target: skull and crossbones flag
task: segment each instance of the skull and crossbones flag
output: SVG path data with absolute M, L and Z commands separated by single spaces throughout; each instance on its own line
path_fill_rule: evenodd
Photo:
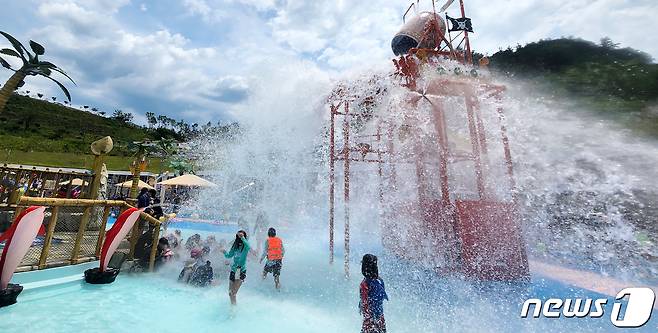
M 452 32 L 453 31 L 462 31 L 473 32 L 472 24 L 470 18 L 464 18 L 466 17 L 458 18 L 452 18 L 447 15 L 446 16 L 447 20 L 450 22 L 451 26 L 450 26 L 448 31 Z

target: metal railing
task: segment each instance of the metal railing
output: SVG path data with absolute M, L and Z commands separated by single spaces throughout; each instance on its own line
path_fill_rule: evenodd
M 0 204 L 0 219 L 11 220 L 29 206 L 47 206 L 44 222 L 46 232 L 44 237 L 37 237 L 16 271 L 25 271 L 70 265 L 91 261 L 99 259 L 102 246 L 108 222 L 113 213 L 117 216 L 126 209 L 132 207 L 124 201 L 112 200 L 72 199 L 27 197 L 23 195 L 17 205 L 7 204 Z M 151 247 L 148 259 L 148 269 L 153 270 L 156 257 L 161 222 L 146 213 L 142 213 L 141 217 L 127 238 L 120 246 L 117 251 L 127 253 L 129 260 L 135 260 L 135 247 L 140 237 L 150 237 Z M 145 220 L 150 226 L 151 235 L 143 234 L 141 225 Z M 2 253 L 4 246 L 0 251 Z

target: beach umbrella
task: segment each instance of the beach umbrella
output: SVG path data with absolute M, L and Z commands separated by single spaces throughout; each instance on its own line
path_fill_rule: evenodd
M 217 186 L 217 185 L 209 181 L 195 175 L 191 174 L 187 174 L 160 182 L 157 184 L 164 186 L 177 186 L 198 187 L 213 187 Z
M 82 186 L 84 182 L 84 186 L 88 186 L 88 182 L 81 180 L 83 179 L 78 178 L 74 178 L 74 179 L 67 181 L 58 183 L 60 184 L 58 185 L 69 185 L 70 182 L 73 186 Z
M 140 189 L 142 188 L 153 189 L 155 188 L 151 186 L 147 183 L 141 180 L 139 180 L 138 183 L 138 188 Z M 131 188 L 132 186 L 132 180 L 131 180 L 124 182 L 116 185 L 116 186 L 124 188 Z

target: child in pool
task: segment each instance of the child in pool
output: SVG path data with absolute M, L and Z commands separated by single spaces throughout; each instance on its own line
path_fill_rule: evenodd
M 247 268 L 246 263 L 248 254 L 251 247 L 247 240 L 247 233 L 243 230 L 241 230 L 236 233 L 236 237 L 229 251 L 223 250 L 225 258 L 233 258 L 233 263 L 229 275 L 229 293 L 231 304 L 236 306 L 236 297 L 239 290 L 246 277 Z
M 362 273 L 364 278 L 360 285 L 360 295 L 359 310 L 363 318 L 361 333 L 386 333 L 386 326 L 383 311 L 383 301 L 388 299 L 383 281 L 378 275 L 377 257 L 371 254 L 365 254 L 362 260 Z

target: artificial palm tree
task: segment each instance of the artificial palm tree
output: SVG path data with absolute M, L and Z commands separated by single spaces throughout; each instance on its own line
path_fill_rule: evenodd
M 132 184 L 130 192 L 130 197 L 136 200 L 138 192 L 138 184 L 141 172 L 145 171 L 147 164 L 147 156 L 157 151 L 157 143 L 146 139 L 143 141 L 138 141 L 132 142 L 128 144 L 128 150 L 131 151 L 135 159 L 132 163 L 130 167 L 131 171 L 133 175 Z
M 9 63 L 0 56 L 0 65 L 15 72 L 2 87 L 0 90 L 0 112 L 2 112 L 12 93 L 24 84 L 25 77 L 29 75 L 32 76 L 40 75 L 49 79 L 56 83 L 63 91 L 69 101 L 71 100 L 70 94 L 64 85 L 51 77 L 52 71 L 58 72 L 62 74 L 72 82 L 75 83 L 64 71 L 52 63 L 47 61 L 42 61 L 38 58 L 45 53 L 44 47 L 30 39 L 30 49 L 34 52 L 34 56 L 16 39 L 12 36 L 2 31 L 0 32 L 12 45 L 14 49 L 6 48 L 0 49 L 0 54 L 20 58 L 23 64 L 19 69 L 13 69 Z

